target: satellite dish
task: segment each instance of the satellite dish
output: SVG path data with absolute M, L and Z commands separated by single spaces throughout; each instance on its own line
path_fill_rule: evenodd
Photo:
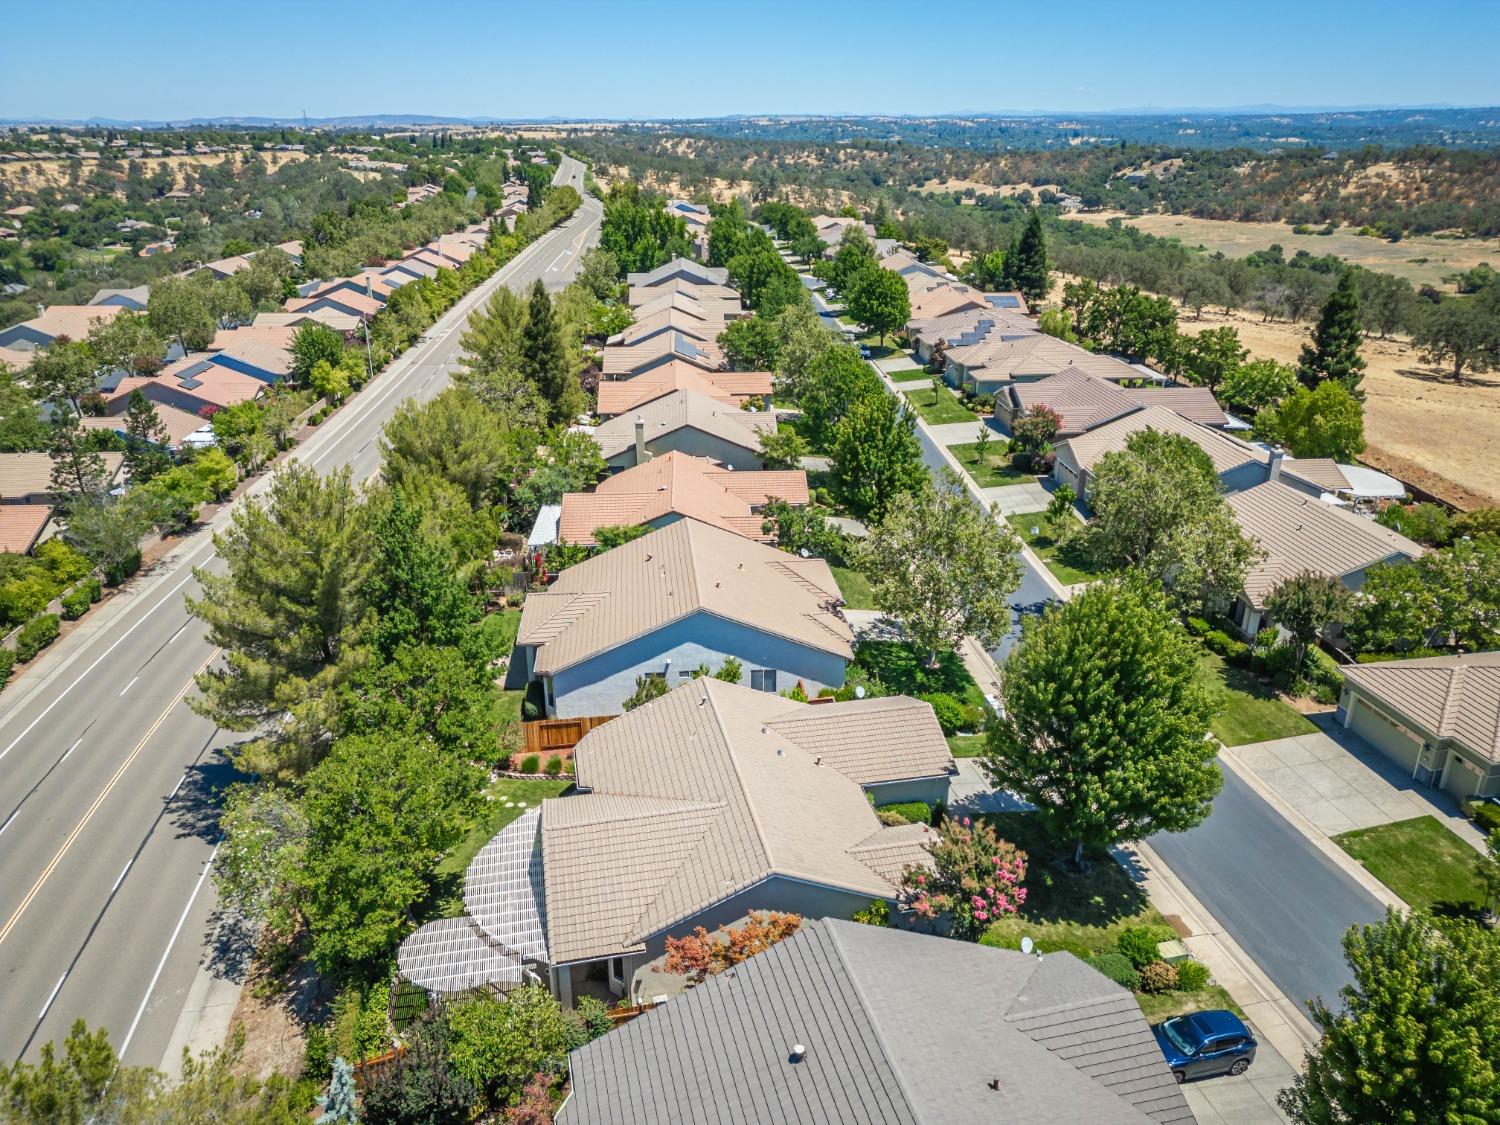
M 810 557 L 810 551 L 805 547 L 799 549 L 799 556 L 805 559 Z
M 1021 940 L 1020 948 L 1023 953 L 1029 955 L 1034 951 L 1034 944 L 1033 939 L 1029 936 L 1024 936 Z
M 857 699 L 863 699 L 866 694 L 866 690 L 863 685 L 856 685 L 854 692 Z

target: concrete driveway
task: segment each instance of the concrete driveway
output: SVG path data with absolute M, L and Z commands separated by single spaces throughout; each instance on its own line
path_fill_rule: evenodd
M 1237 1077 L 1228 1075 L 1186 1082 L 1182 1086 L 1182 1091 L 1199 1125 L 1270 1125 L 1290 1121 L 1274 1102 L 1278 1092 L 1292 1083 L 1293 1071 L 1284 1058 L 1265 1044 L 1263 1037 L 1256 1033 L 1261 1044 L 1254 1062 L 1245 1074 Z

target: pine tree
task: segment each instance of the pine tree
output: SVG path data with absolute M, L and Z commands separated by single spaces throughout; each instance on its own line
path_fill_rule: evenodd
M 1363 332 L 1359 302 L 1353 271 L 1346 269 L 1324 306 L 1311 342 L 1302 347 L 1297 377 L 1312 390 L 1326 380 L 1336 380 L 1359 399 L 1364 399 L 1358 388 L 1363 376 L 1366 361 L 1358 354 Z
M 1027 301 L 1035 307 L 1045 300 L 1050 286 L 1050 273 L 1043 230 L 1038 212 L 1033 207 L 1025 227 L 1005 255 L 1005 271 L 1010 284 L 1024 295 Z
M 548 403 L 550 420 L 555 423 L 569 424 L 582 405 L 582 389 L 571 370 L 561 332 L 551 300 L 539 278 L 534 284 L 530 296 L 528 318 L 522 334 L 520 362 L 520 370 L 537 388 Z
M 62 509 L 67 510 L 86 500 L 102 499 L 106 483 L 106 472 L 102 457 L 88 444 L 89 435 L 81 425 L 79 418 L 66 403 L 55 404 L 48 435 L 48 451 L 53 459 L 50 485 Z
M 315 1125 L 350 1125 L 358 1121 L 356 1092 L 352 1067 L 341 1057 L 336 1057 L 333 1063 L 331 1080 L 328 1095 L 318 1098 L 318 1105 L 325 1111 L 315 1120 Z
M 168 470 L 172 463 L 168 448 L 170 438 L 154 406 L 138 389 L 131 393 L 125 416 L 126 448 L 124 459 L 133 483 L 144 483 Z
M 375 518 L 376 561 L 367 596 L 377 616 L 373 637 L 376 648 L 389 659 L 402 644 L 455 644 L 478 616 L 476 604 L 458 573 L 446 544 L 423 533 L 421 511 L 408 502 L 402 489 L 392 489 L 388 506 Z

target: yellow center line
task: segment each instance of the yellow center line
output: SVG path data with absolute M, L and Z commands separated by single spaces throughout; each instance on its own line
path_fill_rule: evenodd
M 196 678 L 221 651 L 216 648 L 202 663 L 121 764 L 71 832 L 10 917 L 0 929 L 0 942 L 4 941 L 66 854 L 121 778 L 162 724 L 192 688 Z

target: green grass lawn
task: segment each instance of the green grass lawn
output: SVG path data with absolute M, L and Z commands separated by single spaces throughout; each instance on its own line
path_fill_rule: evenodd
M 1051 535 L 1049 521 L 1043 512 L 1010 515 L 1006 520 L 1021 539 L 1043 562 L 1058 581 L 1065 585 L 1091 581 L 1103 576 L 1103 572 L 1092 569 L 1075 547 L 1060 546 Z M 1032 535 L 1032 528 L 1039 529 L 1038 534 Z
M 1308 719 L 1281 700 L 1273 688 L 1245 669 L 1228 664 L 1217 654 L 1205 650 L 1199 657 L 1204 681 L 1221 699 L 1221 708 L 1211 724 L 1212 732 L 1227 746 L 1237 746 L 1316 732 L 1318 728 Z
M 927 380 L 930 384 L 931 375 L 921 368 L 910 368 L 887 372 L 888 377 L 895 382 Z
M 1015 468 L 1011 463 L 1004 438 L 991 439 L 981 464 L 978 442 L 947 446 L 948 450 L 981 488 L 1029 482 L 1037 479 L 1035 475 Z
M 1090 871 L 1081 873 L 1059 862 L 1066 850 L 1039 833 L 1033 813 L 998 813 L 984 816 L 1003 838 L 1017 845 L 1028 857 L 1026 878 L 1027 900 L 1019 912 L 993 922 L 982 939 L 985 944 L 1018 949 L 1021 937 L 1030 936 L 1044 948 L 1066 948 L 1078 955 L 1093 955 L 1112 950 L 1123 928 L 1141 925 L 1164 925 L 1165 919 L 1150 903 L 1144 891 L 1106 851 L 1093 856 Z
M 955 758 L 974 757 L 982 753 L 986 740 L 986 736 L 980 732 L 975 734 L 958 734 L 947 737 L 947 742 L 951 753 Z
M 940 692 L 954 695 L 970 706 L 982 708 L 986 706 L 982 692 L 958 656 L 950 651 L 941 655 L 936 667 L 927 667 L 925 654 L 920 654 L 908 643 L 892 641 L 862 641 L 856 647 L 853 665 L 856 670 L 878 681 L 887 693 L 917 696 Z
M 907 390 L 902 392 L 924 420 L 933 425 L 977 421 L 976 416 L 970 411 L 949 391 L 929 387 L 924 390 Z
M 1473 869 L 1479 854 L 1432 816 L 1425 816 L 1335 835 L 1335 842 L 1412 907 L 1446 912 L 1473 913 L 1484 906 L 1484 890 Z
M 869 579 L 861 572 L 842 566 L 830 566 L 832 572 L 848 608 L 871 610 L 879 608 L 875 605 Z
M 1135 997 L 1147 1021 L 1154 1024 L 1178 1015 L 1205 1010 L 1227 1009 L 1244 1019 L 1245 1013 L 1234 1001 L 1225 989 L 1214 983 L 1201 990 L 1190 992 L 1176 992 L 1156 994 L 1137 993 Z

